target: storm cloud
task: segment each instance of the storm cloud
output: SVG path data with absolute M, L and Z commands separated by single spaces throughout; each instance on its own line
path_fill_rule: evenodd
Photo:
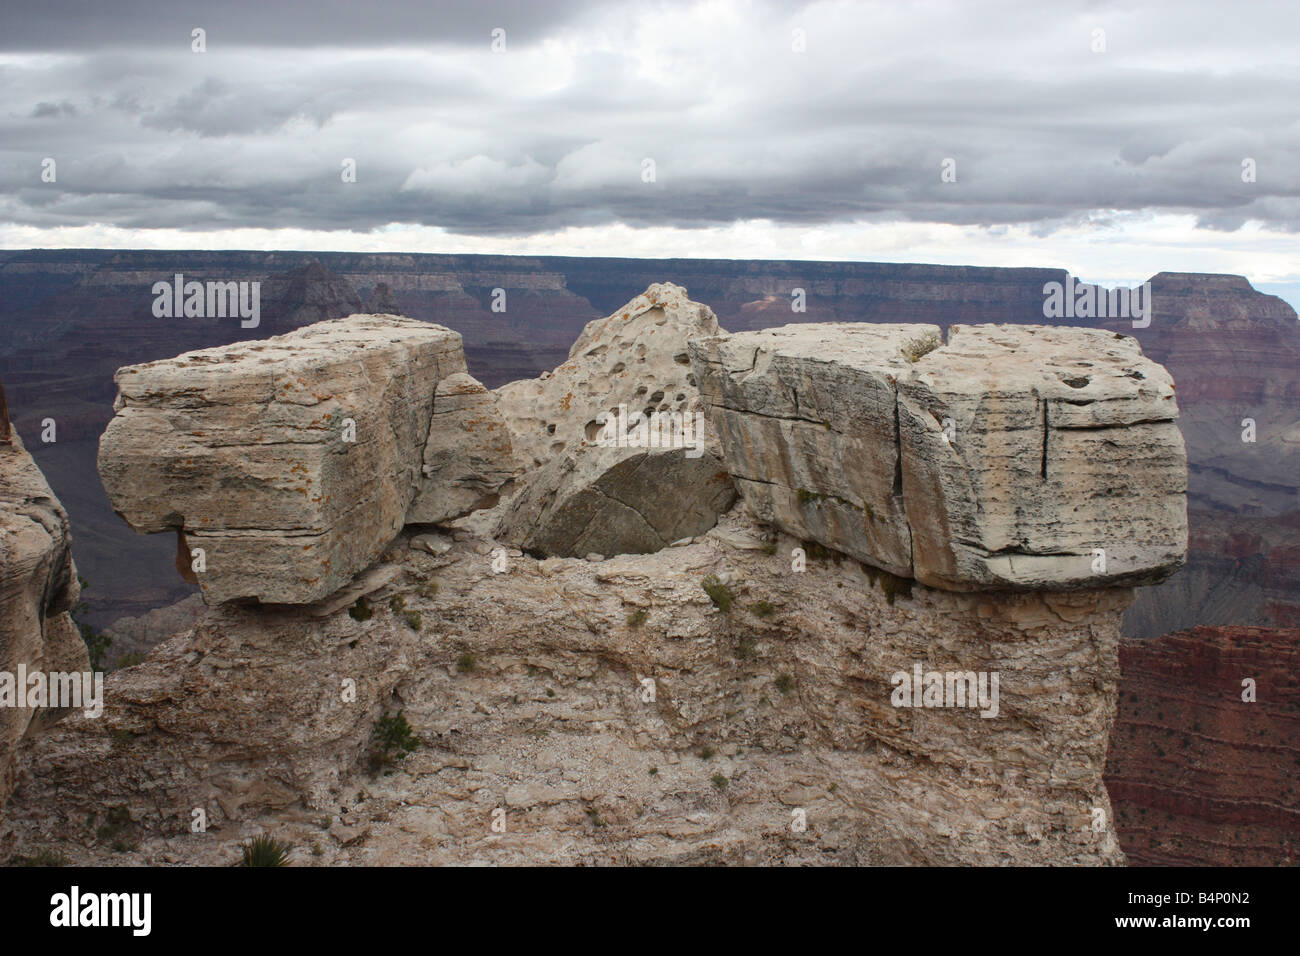
M 398 224 L 434 226 L 456 235 L 518 237 L 591 226 L 700 228 L 753 220 L 796 226 L 897 222 L 1029 228 L 1040 236 L 1121 216 L 1188 214 L 1202 230 L 1237 230 L 1248 224 L 1288 234 L 1300 228 L 1299 6 L 1292 1 L 1231 6 L 1206 2 L 808 3 L 479 3 L 453 7 L 423 3 L 239 3 L 43 3 L 5 12 L 0 48 L 0 222 L 38 230 L 94 224 L 132 229 L 212 230 L 266 228 L 364 232 Z M 191 51 L 195 28 L 205 30 L 206 53 Z M 56 162 L 54 182 L 41 179 L 46 159 Z

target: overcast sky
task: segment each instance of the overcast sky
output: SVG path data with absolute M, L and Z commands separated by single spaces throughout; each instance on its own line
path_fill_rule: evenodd
M 1159 270 L 1236 272 L 1297 302 L 1300 278 L 1300 2 L 1048 2 L 800 3 L 736 2 L 330 2 L 5 0 L 0 22 L 0 247 L 236 248 L 849 259 L 1063 267 L 1090 279 L 1141 279 Z M 206 53 L 192 52 L 194 28 L 206 30 Z M 356 163 L 356 182 L 343 182 L 343 160 Z M 55 182 L 41 181 L 46 158 L 55 160 Z M 1242 182 L 1245 159 L 1255 163 L 1255 182 Z M 496 29 L 504 30 L 504 53 L 492 50 Z M 956 181 L 942 181 L 947 159 Z

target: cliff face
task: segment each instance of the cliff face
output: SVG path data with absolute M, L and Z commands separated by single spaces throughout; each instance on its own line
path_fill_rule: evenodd
M 1297 784 L 1300 757 L 1300 629 L 1224 628 L 1199 627 L 1150 641 L 1124 640 L 1120 646 L 1120 703 L 1106 768 L 1106 785 L 1116 810 L 1119 841 L 1133 865 L 1294 865 L 1300 855 L 1300 791 Z M 1246 680 L 1253 682 L 1254 701 L 1243 700 Z
M 740 506 L 708 517 L 704 531 L 646 553 L 578 558 L 511 549 L 492 536 L 508 500 L 442 527 L 408 526 L 368 558 L 391 516 L 364 505 L 379 475 L 416 473 L 418 436 L 434 439 L 446 368 L 461 367 L 444 330 L 383 315 L 320 323 L 261 346 L 228 346 L 121 372 L 119 412 L 101 449 L 101 468 L 119 510 L 145 532 L 183 525 L 213 543 L 213 565 L 193 568 L 212 607 L 138 665 L 110 675 L 104 716 L 77 718 L 23 747 L 3 848 L 8 854 L 65 853 L 73 862 L 229 863 L 239 839 L 264 830 L 308 848 L 323 862 L 412 862 L 1121 864 L 1102 772 L 1117 694 L 1119 624 L 1135 583 L 1159 578 L 1181 563 L 1182 446 L 1160 437 L 1177 412 L 1165 371 L 1143 359 L 1132 342 L 1092 330 L 1001 327 L 949 330 L 948 343 L 919 356 L 904 327 L 802 326 L 763 356 L 750 335 L 722 336 L 708 311 L 665 284 L 589 328 L 570 358 L 572 378 L 602 394 L 623 373 L 608 365 L 616 328 L 634 329 L 627 352 L 633 360 L 657 328 L 661 357 L 684 355 L 719 432 L 721 480 L 745 475 Z M 585 455 L 598 439 L 576 424 L 586 416 L 558 371 L 528 404 L 478 392 L 476 417 L 502 411 L 511 435 L 565 421 L 563 455 Z M 598 488 L 635 514 L 688 508 L 680 482 L 620 469 L 643 452 L 615 447 Z M 1102 432 L 1115 449 L 1145 442 L 1165 451 L 1117 507 L 1092 508 L 1096 489 L 1119 489 L 1125 464 L 1096 450 L 1081 457 L 1066 435 L 1042 442 L 1042 423 Z M 323 412 L 365 404 L 373 415 L 357 431 L 379 436 L 370 454 L 309 457 Z M 1076 560 L 1092 541 L 1123 542 L 1137 525 L 1170 531 L 1164 546 L 1131 554 L 1116 546 L 1110 569 Z M 863 434 L 903 435 L 878 489 L 860 467 Z M 280 547 L 273 563 L 255 559 L 265 542 L 302 529 L 319 515 L 326 549 Z M 910 404 L 908 425 L 870 389 L 841 387 L 863 375 Z M 802 489 L 791 509 L 774 508 L 752 484 Z M 890 542 L 908 535 L 925 559 L 904 567 L 891 559 Z M 928 425 L 938 401 L 961 422 L 953 438 Z M 995 402 L 974 402 L 992 362 L 1003 372 Z M 1087 459 L 1089 481 L 1052 484 L 1046 477 Z M 534 461 L 519 480 L 525 489 L 551 480 L 550 463 Z M 254 578 L 272 603 L 250 604 L 231 578 Z M 897 495 L 902 525 L 877 534 L 886 499 Z M 599 519 L 580 509 L 552 516 L 580 529 Z M 819 525 L 814 517 L 830 498 L 852 508 Z M 1025 521 L 1005 525 L 998 509 L 1014 498 Z M 930 566 L 975 544 L 984 558 Z M 388 734 L 398 714 L 421 743 Z M 400 481 L 383 505 L 408 508 Z M 950 496 L 928 503 L 927 474 Z M 1078 513 L 1069 528 L 1036 515 Z M 1036 359 L 1013 370 L 1005 348 Z M 358 526 L 328 518 L 376 512 Z M 215 548 L 226 537 L 255 556 Z M 993 538 L 1015 537 L 1011 558 Z
M 89 667 L 87 650 L 69 613 L 79 598 L 79 587 L 71 552 L 71 536 L 66 514 L 10 424 L 5 406 L 4 391 L 0 386 L 0 686 L 0 727 L 0 808 L 13 787 L 13 756 L 19 740 L 59 714 L 44 706 L 29 706 L 28 684 L 19 684 L 20 673 L 85 672 Z
M 77 717 L 26 747 L 5 849 L 29 856 L 44 847 L 66 853 L 72 863 L 231 863 L 239 840 L 261 831 L 295 842 L 300 864 L 603 863 L 1105 864 L 1122 862 L 1111 828 L 1093 829 L 1094 807 L 1111 820 L 1101 772 L 1114 704 L 1119 619 L 1131 591 L 1028 595 L 998 600 L 925 589 L 888 596 L 857 562 L 813 558 L 802 573 L 790 569 L 795 539 L 772 536 L 738 513 L 694 544 L 599 562 L 507 554 L 505 570 L 494 574 L 492 542 L 467 533 L 438 558 L 399 539 L 368 578 L 370 618 L 359 622 L 343 607 L 298 610 L 213 607 L 195 627 L 157 647 L 144 664 L 108 675 L 106 713 L 97 721 Z M 997 717 L 966 709 L 893 707 L 891 675 L 916 663 L 943 669 L 1001 672 Z M 401 711 L 425 743 L 385 774 L 368 769 L 376 720 Z M 724 613 L 700 585 L 711 574 L 726 582 L 735 603 Z M 189 832 L 196 807 L 206 813 L 207 834 Z M 506 832 L 491 828 L 500 809 Z

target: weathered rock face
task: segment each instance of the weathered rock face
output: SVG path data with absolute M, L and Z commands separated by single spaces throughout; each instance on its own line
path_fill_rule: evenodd
M 394 316 L 354 316 L 321 323 L 261 342 L 208 349 L 118 371 L 116 413 L 99 444 L 99 469 L 113 506 L 138 532 L 180 531 L 182 562 L 196 547 L 203 550 L 205 567 L 196 574 L 207 603 L 252 599 L 266 603 L 306 603 L 333 592 L 374 561 L 407 521 L 407 508 L 419 497 L 423 514 L 442 516 L 481 493 L 497 476 L 486 462 L 501 450 L 500 441 L 467 454 L 457 442 L 490 416 L 466 402 L 474 388 L 461 377 L 443 391 L 453 406 L 446 423 L 435 416 L 435 390 L 444 379 L 466 373 L 459 334 L 444 328 Z M 429 449 L 430 428 L 437 421 L 436 447 Z M 498 470 L 510 472 L 508 458 Z M 471 465 L 472 475 L 457 472 Z
M 4 850 L 28 856 L 42 849 L 66 853 L 71 863 L 228 863 L 238 858 L 238 841 L 262 831 L 296 843 L 295 864 L 608 863 L 1106 864 L 1123 862 L 1112 832 L 1092 830 L 1093 808 L 1111 816 L 1101 774 L 1115 699 L 1117 628 L 1129 590 L 1009 595 L 999 599 L 922 588 L 886 597 L 857 562 L 811 560 L 802 574 L 791 571 L 791 537 L 764 542 L 764 531 L 734 511 L 698 543 L 599 562 L 513 555 L 503 573 L 492 573 L 491 541 L 466 535 L 442 556 L 398 548 L 370 575 L 369 616 L 344 610 L 211 607 L 196 627 L 159 647 L 143 665 L 108 675 L 106 712 L 97 722 L 75 716 L 25 748 Z M 896 707 L 893 675 L 919 664 L 941 670 L 1001 672 L 998 715 L 986 718 L 973 708 Z M 402 710 L 424 743 L 385 775 L 371 773 L 366 757 L 378 717 Z M 735 600 L 724 613 L 700 584 L 714 574 Z M 195 807 L 207 811 L 208 833 L 189 832 Z M 357 680 L 356 702 L 341 699 L 340 680 Z M 495 809 L 504 809 L 508 838 L 492 831 Z
M 1116 698 L 1118 626 L 1134 582 L 1167 573 L 1180 557 L 1181 453 L 1170 381 L 1124 337 L 1073 330 L 955 327 L 944 347 L 937 327 L 800 326 L 729 338 L 680 288 L 656 285 L 622 312 L 592 325 L 554 376 L 502 389 L 505 417 L 464 369 L 455 333 L 383 315 L 322 324 L 285 339 L 191 355 L 121 373 L 119 415 L 104 442 L 105 482 L 131 508 L 146 527 L 183 529 L 185 546 L 205 546 L 208 569 L 242 555 L 247 567 L 218 578 L 227 595 L 281 601 L 281 606 L 216 605 L 139 665 L 111 675 L 105 716 L 72 721 L 22 748 L 13 815 L 0 855 L 64 852 L 74 862 L 229 863 L 239 839 L 269 828 L 328 863 L 745 862 L 1120 864 L 1101 775 Z M 606 447 L 592 427 L 617 406 L 686 414 L 708 405 L 721 429 L 725 464 L 707 438 L 687 448 Z M 384 775 L 369 766 L 381 717 L 403 711 L 425 743 Z M 401 524 L 435 522 L 490 501 L 511 477 L 509 431 L 525 449 L 525 473 L 499 527 L 485 510 L 438 534 Z M 318 545 L 310 554 L 255 552 L 247 540 Z M 722 514 L 734 493 L 728 471 L 741 476 L 751 508 Z M 504 530 L 531 553 L 508 551 L 485 529 Z M 209 833 L 189 833 L 195 807 L 206 810 Z M 343 570 L 327 585 L 290 578 Z M 493 831 L 494 811 L 506 812 L 508 840 Z M 615 555 L 599 562 L 534 554 Z M 1106 547 L 1109 569 L 1095 567 L 1094 546 Z M 341 439 L 351 417 L 360 450 Z
M 691 336 L 717 334 L 717 319 L 707 307 L 691 301 L 682 287 L 657 283 L 611 316 L 589 323 L 571 351 L 569 360 L 547 377 L 504 385 L 497 394 L 530 470 L 496 529 L 497 538 L 521 548 L 551 556 L 644 553 L 708 530 L 735 499 L 735 490 L 721 460 L 716 438 L 705 423 L 685 344 Z
M 438 523 L 495 504 L 501 488 L 513 479 L 515 469 L 513 450 L 509 430 L 492 393 L 467 373 L 457 373 L 440 380 L 435 392 L 432 418 L 423 454 L 422 481 L 406 517 L 407 523 Z
M 0 672 L 16 676 L 21 665 L 29 672 L 88 672 L 88 652 L 68 612 L 75 606 L 80 592 L 71 553 L 68 517 L 15 431 L 11 430 L 0 388 Z M 18 741 L 49 712 L 40 708 L 0 706 L 0 807 L 4 804 L 13 786 L 13 757 Z M 25 703 L 27 687 L 17 688 Z
M 1115 809 L 1117 834 L 1130 863 L 1137 865 L 1259 866 L 1294 865 L 1300 858 L 1300 790 L 1296 771 L 1300 755 L 1300 630 L 1247 627 L 1201 627 L 1151 640 L 1124 640 L 1120 646 L 1120 701 L 1106 766 L 1106 784 Z M 1243 700 L 1245 679 L 1254 681 L 1254 701 Z
M 111 642 L 103 657 L 107 669 L 112 670 L 142 660 L 150 650 L 170 637 L 189 629 L 202 617 L 205 606 L 200 594 L 192 594 L 177 603 L 154 609 L 140 616 L 123 616 L 102 631 Z
M 735 488 L 719 455 L 710 449 L 693 458 L 687 449 L 628 449 L 579 443 L 532 474 L 504 514 L 495 536 L 519 548 L 546 556 L 581 557 L 591 553 L 605 555 L 653 552 L 683 538 L 690 538 L 708 531 L 736 499 Z
M 571 348 L 568 361 L 541 378 L 510 383 L 497 389 L 498 400 L 510 426 L 516 451 L 526 467 L 540 466 L 574 442 L 595 437 L 597 416 L 625 405 L 630 412 L 694 412 L 700 410 L 698 392 L 685 347 L 689 338 L 718 334 L 717 318 L 708 307 L 690 300 L 685 289 L 670 283 L 658 283 L 606 318 L 591 321 Z
M 1186 463 L 1171 379 L 1164 369 L 1144 358 L 1133 339 L 1095 330 L 1016 326 L 952 326 L 945 346 L 936 326 L 829 325 L 799 325 L 691 342 L 692 359 L 730 470 L 756 515 L 789 531 L 894 573 L 945 589 L 1064 588 L 1146 583 L 1166 577 L 1181 565 L 1186 548 Z
M 111 511 L 95 477 L 95 446 L 111 414 L 112 377 L 119 367 L 288 330 L 289 322 L 389 311 L 441 324 L 463 333 L 470 371 L 491 388 L 560 365 L 585 324 L 620 307 L 630 291 L 666 280 L 685 286 L 731 331 L 755 330 L 801 320 L 830 321 L 1042 324 L 1044 283 L 1066 281 L 1064 270 L 963 267 L 894 263 L 540 257 L 365 253 L 219 252 L 92 250 L 0 250 L 0 375 L 9 387 L 14 419 L 53 488 L 70 510 L 79 541 L 78 565 L 94 585 L 88 596 L 97 623 L 171 603 L 185 596 L 184 582 L 170 573 L 174 548 L 161 538 L 135 535 Z M 1120 321 L 1113 330 L 1136 336 L 1147 356 L 1168 368 L 1178 385 L 1179 425 L 1187 444 L 1189 468 L 1189 572 L 1221 583 L 1227 554 L 1199 549 L 1205 521 L 1230 513 L 1265 530 L 1276 517 L 1297 521 L 1300 328 L 1293 308 L 1239 277 L 1163 273 L 1151 279 L 1153 319 L 1145 330 Z M 1185 590 L 1182 574 L 1139 592 L 1127 633 L 1152 637 L 1206 622 L 1292 626 L 1300 620 L 1300 574 L 1273 574 L 1273 584 L 1250 600 L 1223 601 L 1215 592 Z M 149 284 L 180 271 L 188 278 L 263 281 L 262 324 L 252 331 L 224 319 L 159 319 L 150 314 Z M 297 299 L 276 296 L 277 277 L 302 271 L 317 260 L 330 271 Z M 58 420 L 58 446 L 34 442 L 46 415 Z M 1239 438 L 1245 416 L 1258 422 L 1258 442 L 1246 445 Z M 509 291 L 509 311 L 492 312 L 493 288 Z M 807 312 L 791 314 L 791 289 L 805 289 Z M 1248 592 L 1255 570 L 1240 566 L 1236 575 Z M 327 301 L 339 311 L 318 315 L 306 307 Z M 349 284 L 367 304 L 358 309 L 339 281 Z

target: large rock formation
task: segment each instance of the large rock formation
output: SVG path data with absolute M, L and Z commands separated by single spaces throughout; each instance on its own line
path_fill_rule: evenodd
M 466 535 L 441 557 L 395 546 L 376 570 L 367 601 L 352 610 L 211 607 L 197 626 L 159 646 L 144 664 L 109 675 L 106 714 L 96 722 L 74 717 L 24 751 L 5 849 L 16 854 L 65 853 L 71 863 L 229 863 L 239 859 L 239 841 L 262 831 L 296 844 L 295 864 L 743 863 L 754 864 L 1113 864 L 1122 862 L 1101 777 L 1115 696 L 1118 625 L 1127 589 L 989 597 L 916 588 L 909 595 L 885 592 L 857 562 L 813 559 L 801 574 L 791 568 L 792 538 L 772 538 L 735 511 L 698 543 L 600 562 L 515 555 L 495 574 L 490 541 Z M 894 707 L 895 675 L 919 664 L 940 671 L 1000 672 L 996 717 L 969 708 Z M 405 759 L 371 769 L 376 721 L 401 710 L 423 742 Z M 701 587 L 710 574 L 724 583 L 732 603 L 719 591 Z M 191 832 L 195 809 L 204 810 L 208 832 Z
M 621 404 L 633 413 L 672 412 L 687 414 L 702 410 L 685 345 L 690 338 L 718 334 L 717 318 L 707 306 L 690 300 L 685 289 L 670 283 L 657 283 L 609 316 L 589 322 L 573 345 L 565 363 L 536 379 L 513 382 L 496 389 L 500 406 L 510 425 L 515 449 L 523 464 L 538 467 L 575 442 L 597 437 L 599 414 L 617 412 Z
M 944 345 L 937 326 L 803 325 L 692 341 L 691 357 L 732 473 L 758 517 L 895 574 L 947 589 L 1095 587 L 1151 583 L 1181 567 L 1186 547 L 1186 465 L 1171 377 L 1143 356 L 1132 338 L 1094 330 L 1017 326 L 952 326 Z
M 1199 627 L 1153 640 L 1124 640 L 1120 646 L 1120 701 L 1106 766 L 1106 784 L 1115 809 L 1118 838 L 1132 865 L 1262 866 L 1295 865 L 1300 859 L 1300 789 L 1297 772 L 1300 755 L 1300 630 L 1247 627 L 1219 628 Z
M 497 392 L 517 449 L 532 468 L 496 529 L 498 538 L 526 550 L 556 556 L 649 552 L 707 531 L 735 500 L 735 490 L 724 467 L 715 437 L 705 424 L 700 397 L 685 349 L 688 338 L 719 333 L 716 317 L 708 307 L 690 300 L 684 288 L 664 282 L 653 286 L 608 317 L 589 323 L 573 346 L 568 361 L 542 378 L 503 385 Z
M 31 673 L 82 673 L 89 670 L 88 652 L 70 615 L 79 598 L 79 584 L 71 554 L 71 538 L 67 515 L 24 446 L 16 431 L 11 430 L 3 390 L 0 386 L 0 674 L 13 683 L 4 693 L 18 696 L 0 703 L 0 807 L 5 803 L 13 784 L 13 757 L 18 741 L 43 722 L 44 715 L 58 716 L 44 708 L 26 706 L 28 686 L 17 684 L 20 668 Z
M 418 501 L 421 521 L 437 521 L 472 508 L 508 476 L 513 467 L 499 421 L 496 437 L 468 454 L 462 447 L 477 429 L 491 431 L 492 410 L 472 401 L 476 384 L 466 376 L 460 336 L 448 329 L 394 316 L 356 316 L 321 323 L 261 342 L 204 350 L 119 371 L 116 413 L 100 443 L 99 470 L 114 508 L 139 532 L 178 532 L 180 565 L 192 567 L 207 603 L 251 599 L 266 603 L 305 603 L 330 594 L 375 560 L 408 520 L 408 507 Z M 452 411 L 435 414 L 439 386 Z M 189 560 L 196 550 L 203 552 L 197 566 Z
M 1176 562 L 1177 459 L 1170 383 L 1127 339 L 1039 331 L 963 330 L 927 355 L 926 329 L 817 328 L 771 332 L 776 348 L 744 347 L 674 287 L 652 287 L 640 304 L 595 325 L 552 378 L 506 389 L 507 422 L 532 465 L 507 515 L 540 534 L 530 552 L 601 550 L 607 561 L 535 556 L 501 546 L 484 511 L 456 525 L 451 538 L 413 529 L 380 546 L 375 564 L 307 607 L 217 605 L 138 665 L 111 675 L 105 717 L 73 720 L 25 748 L 3 854 L 65 853 L 72 862 L 230 862 L 237 840 L 265 830 L 314 851 L 297 859 L 344 863 L 626 862 L 1120 864 L 1102 770 L 1115 708 L 1118 626 L 1132 589 L 1111 585 L 1154 577 Z M 357 421 L 358 440 L 385 424 L 398 453 L 378 448 L 370 482 L 391 470 L 399 527 L 435 480 L 430 513 L 449 509 L 450 472 L 504 475 L 481 445 L 485 393 L 443 367 L 442 351 L 401 320 L 387 318 L 313 328 L 330 339 L 329 357 L 304 355 L 295 393 L 319 416 L 370 399 L 373 418 Z M 151 389 L 124 373 L 122 411 L 152 412 L 122 434 L 154 435 L 157 459 L 147 466 L 143 440 L 104 444 L 105 470 L 114 475 L 114 446 L 138 456 L 133 470 L 179 501 L 195 457 L 239 480 L 238 491 L 202 474 L 185 502 L 208 501 L 210 523 L 275 513 L 287 458 L 261 458 L 249 430 L 281 424 L 280 439 L 319 446 L 305 412 L 267 401 L 280 381 L 226 349 L 212 360 L 247 372 L 186 382 L 184 356 Z M 716 406 L 731 469 L 741 474 L 752 511 L 733 508 L 708 532 L 731 481 L 713 460 L 678 449 L 603 448 L 589 427 L 630 392 L 636 408 L 689 413 L 698 401 Z M 1076 550 L 1124 532 L 1146 536 L 1108 574 L 999 563 L 990 542 L 1001 534 L 1017 548 Z M 399 711 L 424 742 L 403 760 L 383 744 Z M 1154 447 L 1146 486 L 1122 475 L 1141 439 Z M 166 498 L 142 512 L 155 524 L 190 527 L 188 516 Z M 374 490 L 351 472 L 338 486 L 344 512 Z M 771 504 L 782 485 L 796 508 L 834 505 L 817 523 Z M 678 392 L 625 371 L 638 360 L 673 379 Z M 693 394 L 686 335 L 703 335 L 693 359 L 705 390 Z M 450 421 L 438 426 L 436 389 L 453 403 Z M 236 471 L 237 460 L 264 461 L 264 471 Z M 1009 581 L 1033 593 L 986 592 Z M 1041 472 L 1042 461 L 1086 478 Z M 394 533 L 380 522 L 353 535 Z M 208 832 L 190 829 L 200 809 Z
M 291 323 L 363 312 L 392 312 L 441 324 L 462 332 L 470 371 L 491 388 L 562 365 L 575 339 L 589 321 L 619 310 L 630 292 L 666 280 L 685 286 L 733 333 L 796 322 L 937 323 L 1043 323 L 1044 284 L 1068 279 L 1062 269 L 968 267 L 899 263 L 247 251 L 105 250 L 0 250 L 0 375 L 9 387 L 13 416 L 37 462 L 72 516 L 79 543 L 78 565 L 90 582 L 91 618 L 101 625 L 122 613 L 137 615 L 185 597 L 188 585 L 170 571 L 176 548 L 158 536 L 135 535 L 113 512 L 95 474 L 95 446 L 111 414 L 112 376 L 123 366 L 286 331 Z M 1179 384 L 1180 428 L 1188 445 L 1191 540 L 1188 572 L 1142 592 L 1126 620 L 1127 633 L 1154 637 L 1200 623 L 1300 624 L 1300 564 L 1270 537 L 1279 517 L 1293 526 L 1300 517 L 1298 501 L 1300 324 L 1292 307 L 1237 276 L 1161 273 L 1151 279 L 1152 323 L 1140 330 L 1124 319 L 1113 330 L 1136 336 L 1148 357 L 1165 366 Z M 228 319 L 163 319 L 151 315 L 150 283 L 180 271 L 188 278 L 263 282 L 261 326 L 247 331 Z M 1205 528 L 1206 522 L 1240 526 L 1264 549 L 1241 558 L 1238 537 Z M 311 277 L 299 298 L 277 295 L 285 277 Z M 35 442 L 46 416 L 58 421 L 58 445 Z M 1258 423 L 1256 443 L 1241 442 L 1243 417 Z M 358 310 L 348 287 L 368 304 Z M 338 311 L 312 313 L 323 302 Z M 1189 586 L 1193 577 L 1216 587 Z
M 1180 429 L 1187 440 L 1190 539 L 1187 571 L 1154 588 L 1144 589 L 1126 619 L 1126 634 L 1152 638 L 1198 625 L 1300 626 L 1300 549 L 1295 544 L 1300 518 L 1300 328 L 1294 309 L 1277 297 L 1257 294 L 1241 276 L 1160 273 L 1151 279 L 1152 322 L 1148 328 L 1129 331 L 1140 340 L 1145 354 L 1169 368 L 1179 386 Z

